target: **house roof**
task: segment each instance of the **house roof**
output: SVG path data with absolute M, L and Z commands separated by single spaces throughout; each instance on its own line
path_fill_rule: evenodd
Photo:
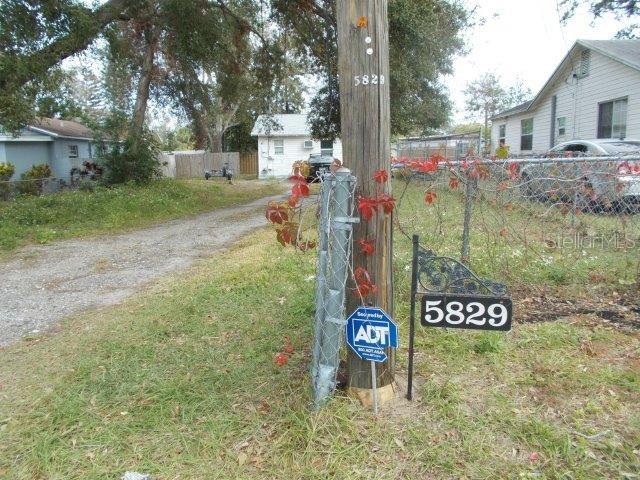
M 580 49 L 587 49 L 595 51 L 603 55 L 613 59 L 633 69 L 640 70 L 640 40 L 637 39 L 633 40 L 577 40 L 568 52 L 545 84 L 532 101 L 526 103 L 499 113 L 491 118 L 494 119 L 500 119 L 514 114 L 528 111 L 532 109 L 536 106 L 559 77 L 568 61 L 570 60 L 575 52 Z
M 578 40 L 576 43 L 593 50 L 618 61 L 636 70 L 640 70 L 640 39 L 631 40 Z
M 307 123 L 307 114 L 274 114 L 272 115 L 261 115 L 258 117 L 251 133 L 252 136 L 311 136 L 310 128 Z
M 526 111 L 529 107 L 531 105 L 532 101 L 528 101 L 523 103 L 509 109 L 503 111 L 491 118 L 499 118 Z
M 29 124 L 28 129 L 56 137 L 63 137 L 85 139 L 91 140 L 94 136 L 92 131 L 84 125 L 76 121 L 55 119 L 40 117 Z

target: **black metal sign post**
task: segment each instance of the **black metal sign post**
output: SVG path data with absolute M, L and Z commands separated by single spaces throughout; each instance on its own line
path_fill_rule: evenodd
M 454 259 L 435 255 L 432 251 L 421 249 L 418 235 L 413 235 L 412 242 L 413 248 L 409 336 L 407 398 L 412 401 L 414 354 L 416 297 L 421 293 L 421 325 L 431 327 L 500 331 L 507 331 L 511 329 L 513 307 L 504 284 L 481 278 L 474 274 L 468 267 Z
M 412 401 L 412 394 L 414 351 L 415 323 L 415 311 L 418 279 L 416 274 L 418 266 L 419 239 L 418 235 L 413 235 L 412 240 L 413 247 L 412 268 L 411 291 L 410 316 L 409 335 L 410 335 L 408 349 L 409 354 L 408 363 L 408 387 L 407 399 Z

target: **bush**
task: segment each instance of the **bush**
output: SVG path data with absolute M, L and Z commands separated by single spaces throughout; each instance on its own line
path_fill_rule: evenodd
M 159 159 L 159 146 L 156 138 L 150 132 L 146 132 L 136 139 L 129 139 L 122 144 L 116 144 L 108 151 L 103 153 L 101 159 L 105 167 L 104 182 L 109 185 L 126 183 L 132 181 L 139 184 L 143 184 L 161 176 L 161 163 Z
M 9 197 L 12 188 L 9 182 L 15 172 L 15 168 L 13 164 L 9 163 L 0 163 L 0 198 L 7 200 Z
M 505 159 L 509 157 L 509 146 L 505 145 L 501 145 L 496 149 L 495 154 L 496 158 L 501 159 Z
M 52 177 L 52 172 L 50 166 L 46 164 L 33 165 L 27 172 L 26 172 L 21 175 L 21 180 L 17 185 L 18 190 L 21 194 L 32 195 L 40 195 L 42 192 L 44 184 L 44 179 Z

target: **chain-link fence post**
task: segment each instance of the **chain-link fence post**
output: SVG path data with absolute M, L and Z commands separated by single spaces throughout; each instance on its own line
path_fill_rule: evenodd
M 316 379 L 320 353 L 322 325 L 324 321 L 325 315 L 324 294 L 326 286 L 326 278 L 328 263 L 328 232 L 327 223 L 329 212 L 329 204 L 330 192 L 334 182 L 333 175 L 326 174 L 321 177 L 322 183 L 320 195 L 320 200 L 318 226 L 318 260 L 316 278 L 316 307 L 314 325 L 314 337 L 313 358 L 311 370 L 312 379 Z
M 464 218 L 461 251 L 461 262 L 465 264 L 469 264 L 470 254 L 470 236 L 473 208 L 473 204 L 477 187 L 477 179 L 472 177 L 467 172 L 466 179 L 465 199 L 464 212 Z
M 319 338 L 318 364 L 314 380 L 314 404 L 317 409 L 335 387 L 339 361 L 339 355 L 343 340 L 344 327 L 346 323 L 344 307 L 347 276 L 351 250 L 351 236 L 352 224 L 355 220 L 351 217 L 354 180 L 349 169 L 341 168 L 335 174 L 328 203 L 328 214 L 326 222 L 327 234 L 327 253 L 328 261 L 324 291 L 323 305 L 316 306 L 324 309 L 324 317 L 321 323 Z

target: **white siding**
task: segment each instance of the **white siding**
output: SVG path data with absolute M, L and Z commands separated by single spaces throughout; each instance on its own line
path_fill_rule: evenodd
M 640 138 L 640 72 L 619 62 L 592 50 L 591 55 L 590 74 L 586 77 L 578 79 L 573 78 L 574 66 L 578 69 L 580 50 L 569 60 L 560 73 L 558 80 L 552 85 L 538 104 L 533 110 L 523 114 L 517 114 L 507 118 L 494 120 L 492 127 L 492 144 L 494 151 L 498 141 L 498 126 L 506 123 L 506 142 L 512 154 L 529 153 L 520 151 L 520 123 L 523 118 L 534 117 L 533 153 L 543 153 L 551 147 L 551 124 L 552 96 L 557 95 L 556 118 L 566 117 L 566 136 L 558 138 L 556 125 L 556 136 L 554 144 L 573 139 L 591 139 L 597 137 L 598 112 L 599 103 L 623 97 L 628 97 L 627 130 L 626 138 Z
M 291 175 L 293 163 L 297 161 L 308 160 L 310 154 L 319 154 L 321 151 L 321 145 L 320 141 L 313 140 L 313 148 L 307 149 L 304 148 L 304 142 L 312 138 L 304 136 L 276 136 L 272 137 L 258 136 L 258 151 L 259 173 L 259 178 L 280 177 L 285 177 Z M 334 158 L 342 159 L 342 148 L 340 140 L 335 139 L 333 153 Z M 284 144 L 284 155 L 276 155 L 274 149 L 274 140 L 283 140 Z

